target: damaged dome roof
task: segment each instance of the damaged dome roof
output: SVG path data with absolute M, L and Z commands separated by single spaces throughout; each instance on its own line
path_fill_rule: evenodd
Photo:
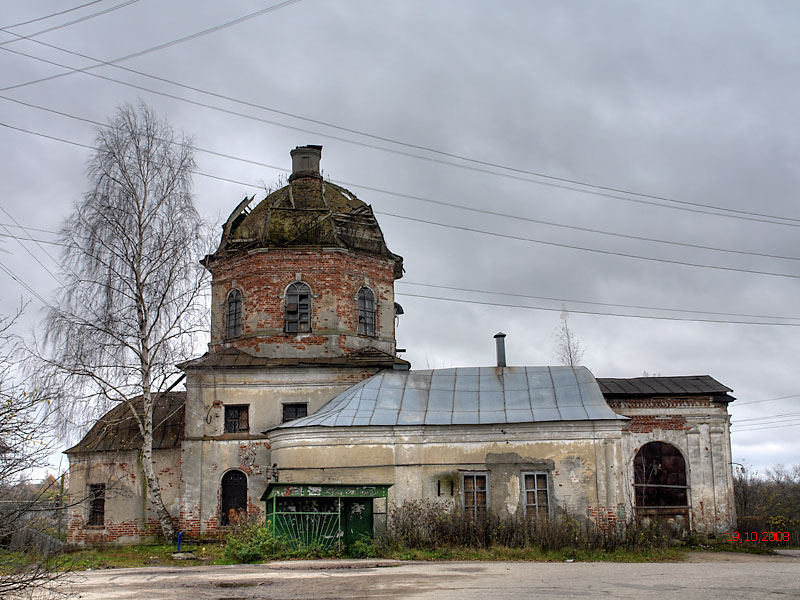
M 271 193 L 253 208 L 249 209 L 254 197 L 244 199 L 230 216 L 224 226 L 220 246 L 214 254 L 205 259 L 208 261 L 251 249 L 293 247 L 338 247 L 394 260 L 395 279 L 402 277 L 402 258 L 388 249 L 379 225 L 370 207 L 345 188 L 323 180 L 319 170 L 321 146 L 296 147 L 292 152 L 293 170 L 287 185 Z

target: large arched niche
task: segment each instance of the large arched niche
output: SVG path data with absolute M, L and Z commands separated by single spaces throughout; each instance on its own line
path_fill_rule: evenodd
M 688 508 L 689 503 L 686 464 L 685 460 L 678 448 L 671 444 L 659 441 L 645 443 L 634 456 L 634 473 L 635 505 L 637 509 L 665 509 Z
M 221 504 L 220 525 L 225 526 L 232 525 L 238 518 L 242 518 L 246 515 L 247 505 L 247 477 L 242 471 L 236 470 L 229 470 L 223 476 L 221 482 Z

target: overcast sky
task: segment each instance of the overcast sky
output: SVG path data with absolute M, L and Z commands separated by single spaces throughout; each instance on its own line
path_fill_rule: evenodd
M 234 158 L 197 151 L 199 175 L 194 178 L 197 207 L 208 220 L 221 223 L 245 195 L 260 193 L 290 167 L 289 151 L 297 145 L 322 144 L 325 176 L 346 186 L 375 209 L 391 251 L 404 256 L 406 273 L 395 289 L 404 308 L 396 338 L 415 368 L 494 365 L 494 332 L 506 331 L 509 365 L 557 364 L 555 334 L 562 305 L 570 310 L 569 324 L 585 348 L 584 362 L 598 378 L 708 374 L 733 389 L 733 460 L 763 470 L 774 463 L 800 464 L 800 306 L 799 190 L 800 186 L 800 4 L 791 1 L 623 2 L 302 0 L 204 34 L 193 36 L 279 3 L 250 0 L 131 0 L 2 2 L 0 14 L 0 235 L 0 312 L 8 314 L 22 299 L 31 301 L 25 323 L 32 328 L 44 306 L 20 281 L 50 302 L 58 293 L 59 246 L 15 240 L 8 235 L 55 241 L 59 227 L 88 186 L 84 171 L 92 150 L 42 136 L 93 145 L 95 121 L 108 121 L 120 104 L 141 99 L 202 148 Z M 174 42 L 180 42 L 87 73 L 69 72 Z M 723 321 L 716 323 L 607 316 L 603 313 Z M 25 24 L 18 24 L 87 3 L 80 9 Z

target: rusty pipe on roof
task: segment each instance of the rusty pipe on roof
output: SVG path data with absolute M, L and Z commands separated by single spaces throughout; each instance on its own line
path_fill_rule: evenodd
M 506 367 L 506 358 L 504 338 L 506 337 L 506 334 L 502 332 L 499 332 L 493 336 L 496 341 L 497 367 Z

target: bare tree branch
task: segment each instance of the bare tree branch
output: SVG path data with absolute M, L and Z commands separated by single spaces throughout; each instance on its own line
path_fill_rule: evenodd
M 208 233 L 192 203 L 190 172 L 195 166 L 190 139 L 177 140 L 174 131 L 143 104 L 121 106 L 109 128 L 97 130 L 97 152 L 86 170 L 93 185 L 63 227 L 65 288 L 55 308 L 47 314 L 46 359 L 53 381 L 66 390 L 58 407 L 68 422 L 75 422 L 78 411 L 86 413 L 86 397 L 96 410 L 106 411 L 113 402 L 128 404 L 142 436 L 142 464 L 150 498 L 166 538 L 174 539 L 175 533 L 170 516 L 162 500 L 158 478 L 153 466 L 153 411 L 155 400 L 176 378 L 175 364 L 188 358 L 196 336 L 205 331 L 206 311 L 201 295 L 206 279 L 198 260 L 207 252 Z

